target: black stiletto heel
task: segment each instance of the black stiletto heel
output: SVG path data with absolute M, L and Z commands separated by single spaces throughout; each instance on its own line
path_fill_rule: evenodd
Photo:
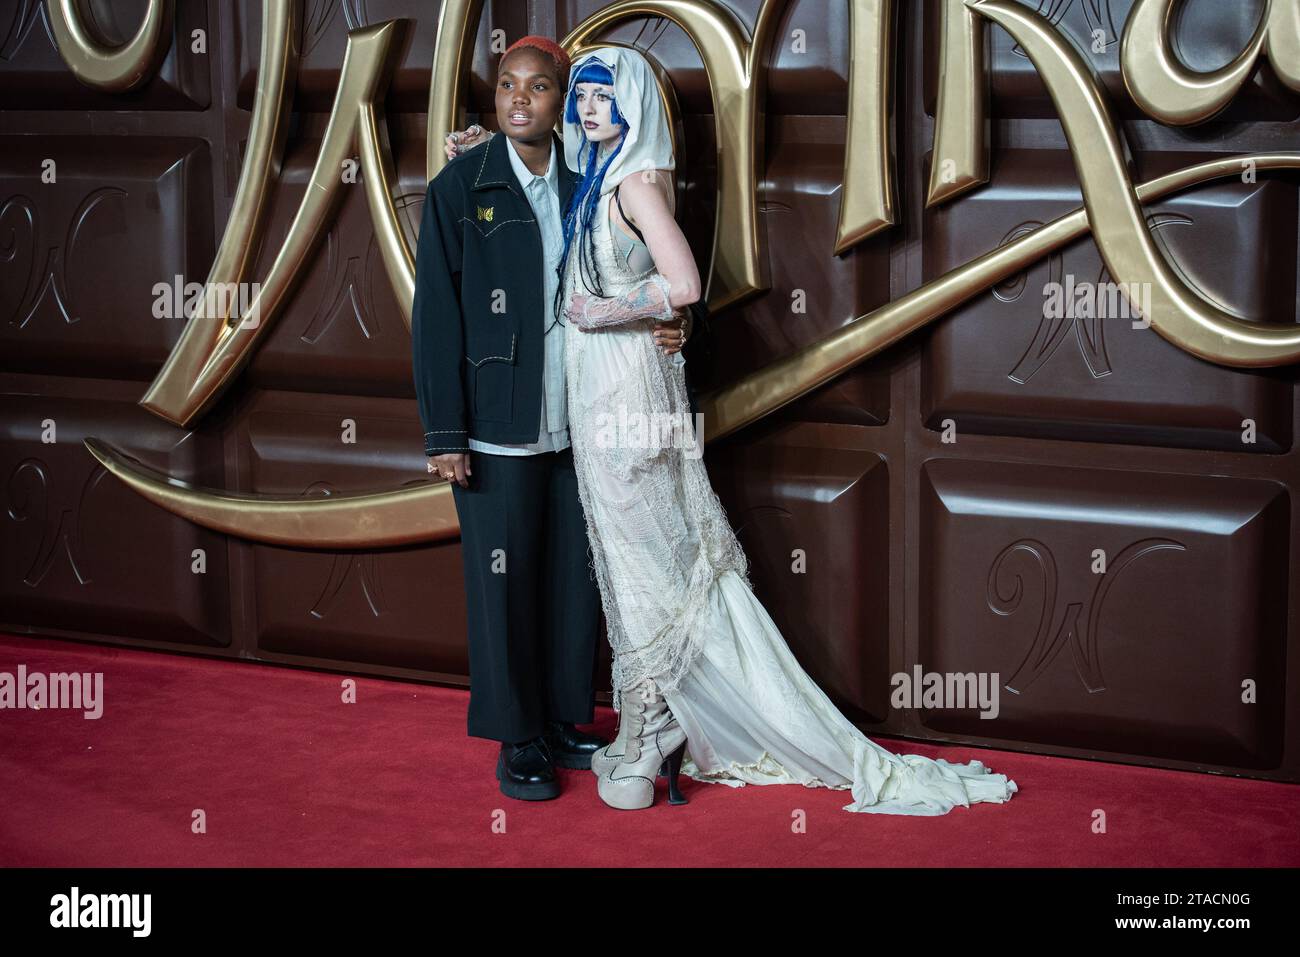
M 681 791 L 678 785 L 678 776 L 685 751 L 685 741 L 663 762 L 663 770 L 667 771 L 669 792 L 669 803 L 674 805 L 688 804 L 688 800 Z

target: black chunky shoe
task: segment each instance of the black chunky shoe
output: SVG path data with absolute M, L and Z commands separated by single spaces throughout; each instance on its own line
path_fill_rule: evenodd
M 610 742 L 605 738 L 578 730 L 572 722 L 548 721 L 546 738 L 555 763 L 562 767 L 573 769 L 590 769 L 592 754 Z
M 537 737 L 523 742 L 502 744 L 498 759 L 496 773 L 502 793 L 509 797 L 524 800 L 544 800 L 556 798 L 560 793 L 560 786 L 555 774 L 551 752 L 544 738 Z

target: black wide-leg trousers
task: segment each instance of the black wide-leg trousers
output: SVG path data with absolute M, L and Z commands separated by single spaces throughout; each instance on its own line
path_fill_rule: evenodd
M 599 592 L 588 558 L 588 542 L 571 447 L 560 451 L 514 456 L 470 451 L 469 488 L 451 484 L 460 523 L 468 615 L 470 680 L 468 735 L 515 743 L 543 734 L 547 719 L 587 724 L 594 719 L 594 679 L 601 607 Z

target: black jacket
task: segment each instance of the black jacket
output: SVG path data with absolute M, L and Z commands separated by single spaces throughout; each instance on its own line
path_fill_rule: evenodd
M 453 160 L 428 184 L 417 247 L 415 289 L 412 310 L 413 372 L 425 437 L 425 455 L 468 451 L 468 438 L 497 443 L 519 443 L 537 441 L 543 394 L 544 333 L 553 304 L 547 302 L 540 228 L 511 164 L 505 134 L 499 133 Z M 562 142 L 554 135 L 562 216 L 577 178 L 565 164 Z

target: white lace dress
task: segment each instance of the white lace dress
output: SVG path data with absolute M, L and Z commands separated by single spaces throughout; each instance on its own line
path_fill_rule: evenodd
M 590 544 L 613 653 L 613 694 L 652 678 L 688 736 L 683 771 L 696 780 L 728 784 L 797 784 L 851 790 L 850 811 L 932 816 L 978 802 L 1006 802 L 1017 789 L 1015 782 L 975 761 L 966 764 L 893 753 L 873 743 L 846 719 L 805 673 L 749 585 L 746 559 L 711 486 L 698 448 L 683 448 L 693 440 L 682 356 L 665 357 L 651 340 L 651 318 L 585 331 L 567 319 L 565 347 L 570 435 Z M 595 213 L 592 238 L 606 298 L 622 295 L 655 272 L 653 265 L 636 271 L 618 254 L 609 215 L 610 193 L 604 194 Z M 565 304 L 572 293 L 590 294 L 576 279 L 578 253 L 576 239 L 565 275 Z

